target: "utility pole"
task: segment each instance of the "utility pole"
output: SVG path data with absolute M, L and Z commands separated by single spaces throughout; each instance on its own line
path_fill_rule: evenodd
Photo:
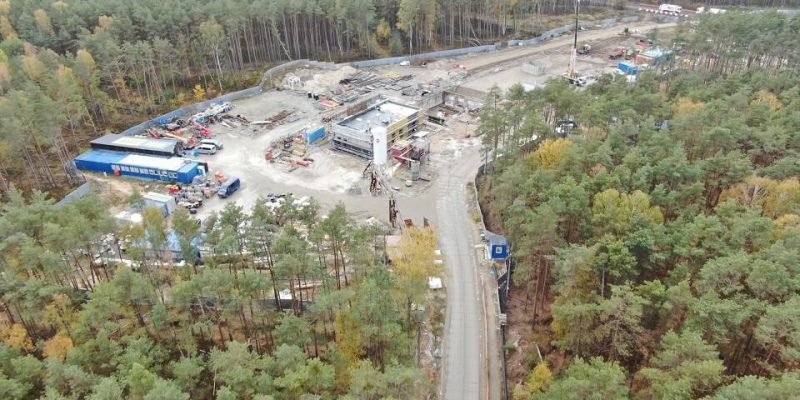
M 579 25 L 578 26 L 579 6 L 580 0 L 575 0 L 575 24 L 574 39 L 573 46 L 571 50 L 570 60 L 567 73 L 567 79 L 574 79 L 576 76 L 575 70 L 577 50 L 577 41 Z

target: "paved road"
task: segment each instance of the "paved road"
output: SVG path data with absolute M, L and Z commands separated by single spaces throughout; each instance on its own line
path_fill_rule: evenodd
M 442 173 L 432 192 L 436 195 L 436 212 L 440 242 L 446 258 L 447 272 L 447 309 L 445 327 L 442 385 L 444 398 L 457 400 L 488 398 L 490 392 L 491 382 L 487 382 L 487 355 L 486 328 L 488 320 L 485 314 L 485 302 L 480 283 L 479 266 L 476 257 L 475 245 L 480 243 L 473 228 L 475 223 L 470 220 L 467 194 L 467 184 L 472 178 L 480 161 L 476 147 L 466 152 L 452 167 Z M 490 326 L 496 325 L 491 321 Z

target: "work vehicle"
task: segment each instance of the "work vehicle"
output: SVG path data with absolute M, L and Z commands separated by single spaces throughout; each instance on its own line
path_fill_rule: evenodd
M 682 6 L 678 5 L 668 4 L 661 4 L 659 7 L 659 11 L 662 12 L 677 13 L 681 13 L 682 11 Z
M 223 144 L 219 141 L 215 139 L 202 139 L 200 142 L 201 145 L 206 144 L 215 146 L 218 150 L 222 150 L 223 148 Z
M 590 54 L 591 48 L 592 47 L 588 44 L 583 44 L 581 47 L 576 50 L 577 54 L 580 55 L 586 55 Z
M 627 54 L 627 48 L 620 46 L 618 46 L 609 53 L 608 58 L 612 60 L 616 60 L 625 57 Z
M 211 144 L 200 144 L 200 145 L 196 147 L 197 152 L 201 154 L 207 154 L 212 155 L 216 153 L 217 151 L 217 147 Z
M 218 191 L 218 196 L 221 198 L 227 198 L 238 190 L 240 186 L 240 182 L 239 178 L 235 177 L 231 177 L 223 183 L 221 185 Z

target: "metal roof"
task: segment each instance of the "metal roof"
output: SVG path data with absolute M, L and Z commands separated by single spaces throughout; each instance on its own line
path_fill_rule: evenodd
M 178 157 L 172 157 L 168 158 L 164 157 L 150 156 L 105 150 L 90 150 L 76 157 L 77 160 L 110 164 L 117 164 L 145 168 L 149 168 L 174 172 L 187 171 L 197 167 L 199 163 Z
M 133 148 L 139 148 L 145 150 L 149 150 L 173 152 L 178 142 L 176 139 L 159 139 L 143 137 L 127 136 L 116 134 L 109 134 L 93 140 L 89 143 L 93 145 L 97 144 L 102 145 L 123 146 Z
M 652 58 L 657 58 L 662 56 L 669 55 L 672 53 L 670 50 L 663 49 L 658 47 L 653 47 L 644 50 L 640 53 L 644 56 Z
M 164 203 L 167 202 L 174 201 L 173 197 L 169 195 L 155 192 L 148 192 L 143 195 L 143 199 L 147 199 L 156 201 Z
M 75 160 L 78 160 L 90 162 L 111 163 L 117 163 L 128 155 L 128 153 L 117 152 L 105 150 L 90 150 L 76 157 Z
M 506 238 L 502 235 L 495 234 L 487 231 L 485 233 L 485 237 L 488 242 L 492 245 L 507 245 L 508 243 Z
M 134 154 L 130 154 L 120 161 L 121 164 L 137 167 L 160 169 L 161 170 L 177 171 L 181 170 L 186 166 L 190 164 L 194 164 L 193 169 L 197 164 L 194 162 L 177 157 L 166 158 Z

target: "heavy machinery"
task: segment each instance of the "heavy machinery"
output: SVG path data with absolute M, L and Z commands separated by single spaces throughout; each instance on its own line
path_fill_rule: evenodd
M 579 53 L 577 46 L 577 42 L 579 26 L 578 22 L 579 8 L 580 0 L 575 0 L 575 17 L 574 38 L 568 68 L 566 73 L 562 75 L 569 83 L 578 86 L 586 86 L 588 83 L 587 78 L 579 76 L 576 70 L 576 58 Z M 587 54 L 590 49 L 590 45 L 584 44 L 581 50 L 587 52 L 582 54 Z
M 611 60 L 617 60 L 622 58 L 626 56 L 627 52 L 627 48 L 623 46 L 618 46 L 609 53 L 608 58 Z
M 582 48 L 577 49 L 577 54 L 580 55 L 586 55 L 590 54 L 591 48 L 592 47 L 588 44 L 584 44 L 580 47 Z

